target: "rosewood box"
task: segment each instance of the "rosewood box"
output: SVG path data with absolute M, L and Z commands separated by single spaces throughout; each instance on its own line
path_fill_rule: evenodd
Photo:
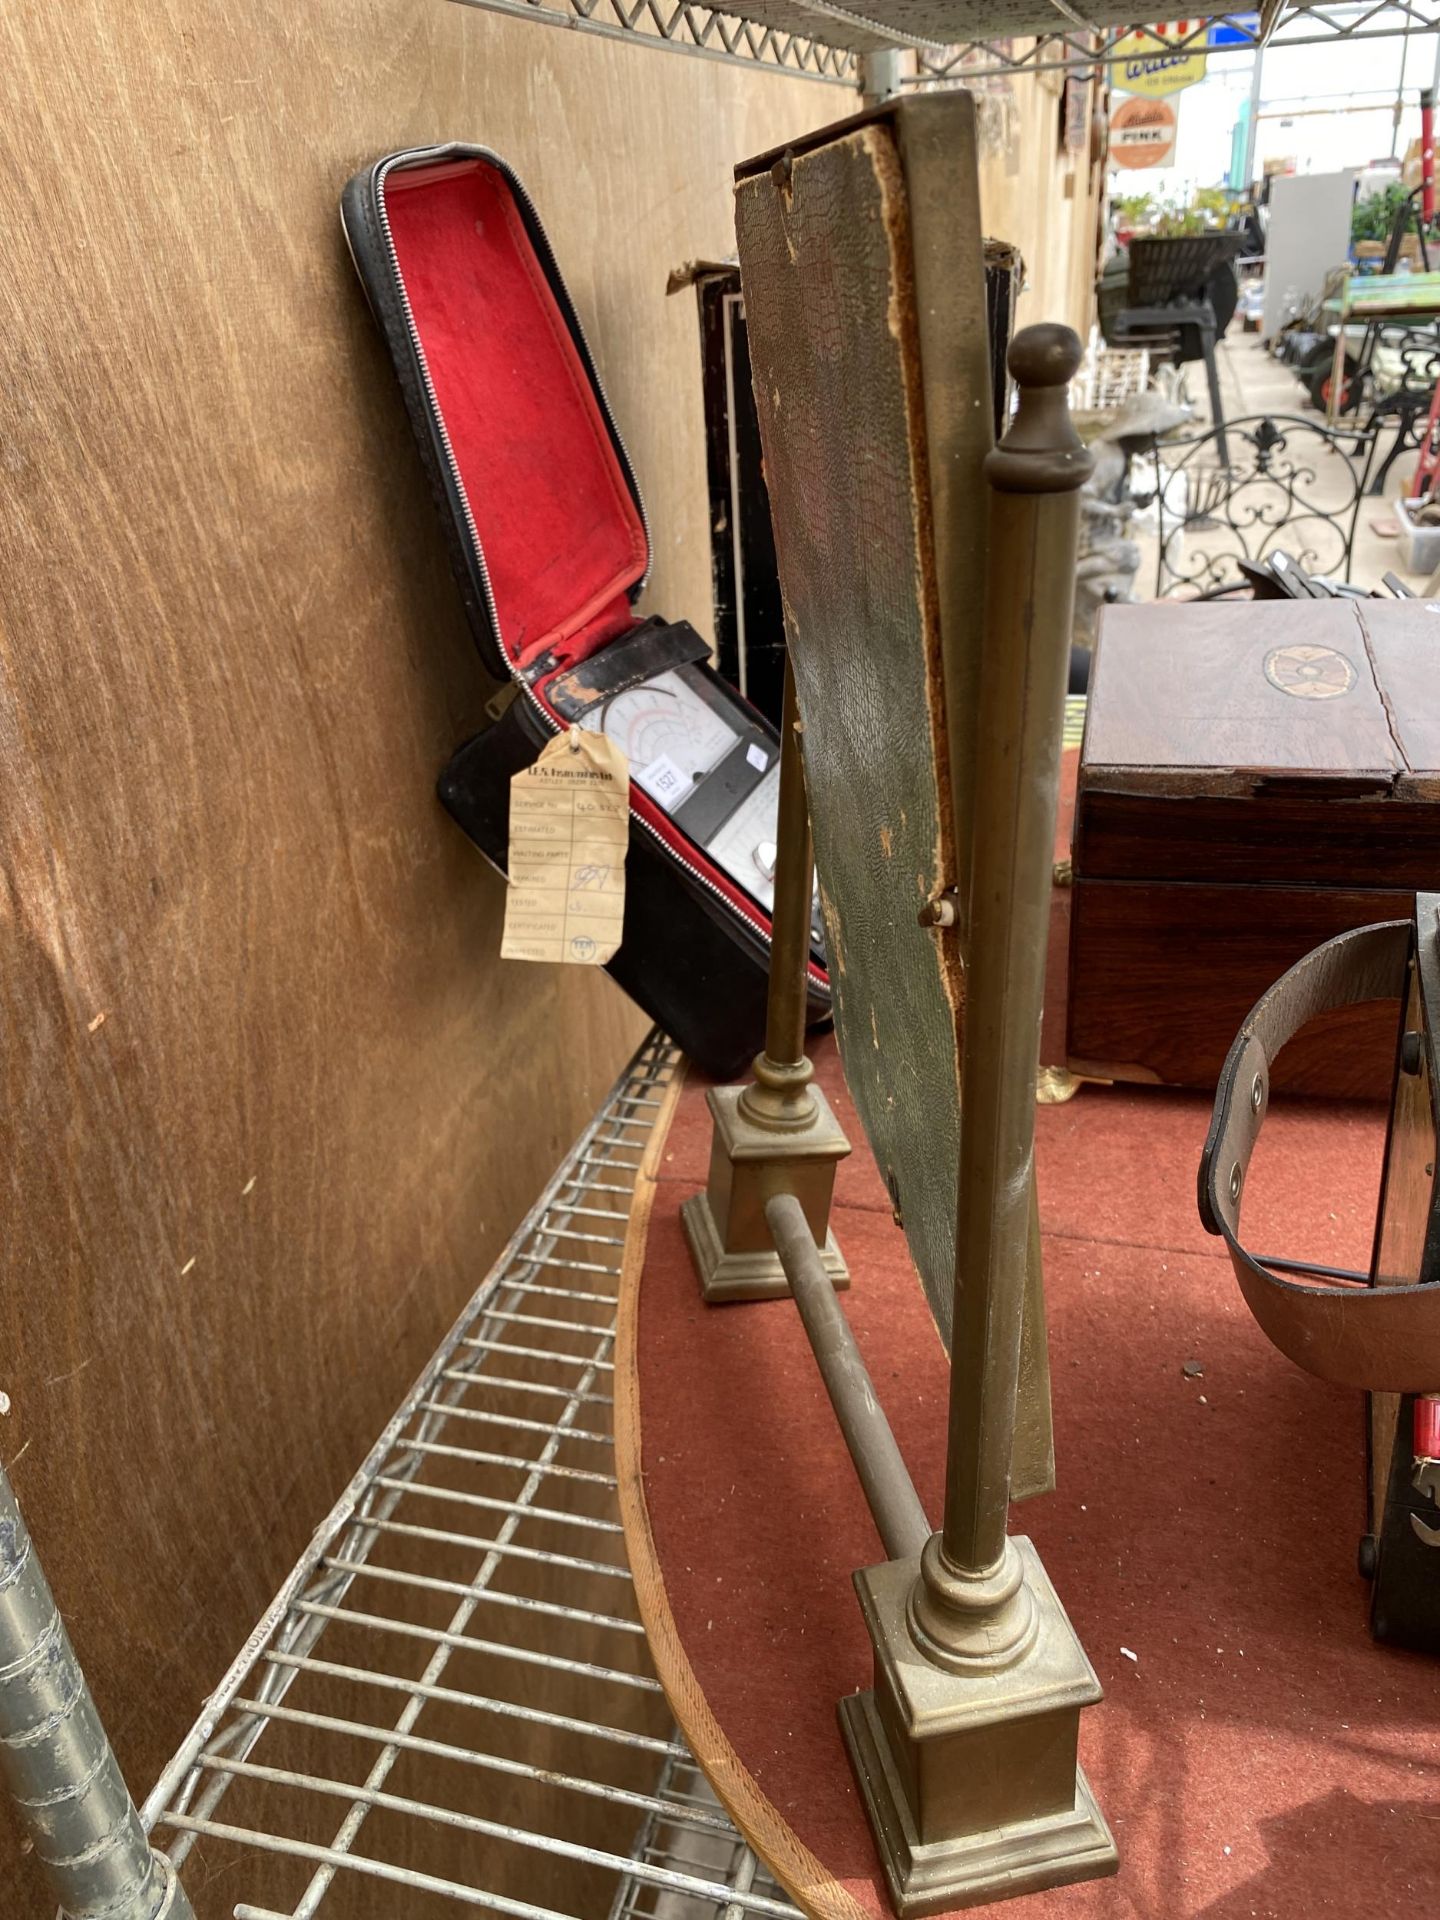
M 1252 1005 L 1281 972 L 1328 937 L 1353 926 L 1409 916 L 1413 892 L 1440 885 L 1440 602 L 1356 600 L 1321 603 L 1160 604 L 1106 608 L 1102 616 L 1080 765 L 1073 849 L 1074 881 L 1068 987 L 1067 1051 L 1074 1070 L 1119 1079 L 1212 1089 L 1232 1038 Z M 1325 1016 L 1297 1036 L 1281 1056 L 1276 1085 L 1338 1097 L 1388 1097 L 1396 1041 L 1394 1008 L 1387 1003 Z

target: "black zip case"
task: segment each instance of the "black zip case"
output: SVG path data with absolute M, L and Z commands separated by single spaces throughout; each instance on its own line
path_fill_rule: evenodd
M 440 799 L 477 846 L 503 873 L 507 860 L 509 779 L 570 723 L 601 728 L 619 741 L 631 762 L 631 824 L 623 940 L 607 971 L 701 1067 L 719 1079 L 740 1074 L 763 1043 L 779 762 L 775 728 L 709 667 L 706 644 L 690 624 L 634 614 L 651 562 L 649 527 L 634 475 L 572 304 L 533 204 L 515 174 L 488 149 L 460 144 L 394 152 L 352 177 L 342 196 L 342 222 L 356 267 L 389 349 L 442 517 L 466 610 L 485 666 L 515 690 L 496 724 L 460 747 L 439 779 Z M 817 937 L 810 973 L 810 1020 L 829 1018 L 830 994 Z

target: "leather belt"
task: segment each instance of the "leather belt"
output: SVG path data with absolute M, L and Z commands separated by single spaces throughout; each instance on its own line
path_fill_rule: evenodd
M 1305 1370 L 1331 1382 L 1374 1391 L 1422 1393 L 1440 1390 L 1440 1283 L 1390 1286 L 1303 1283 L 1281 1277 L 1260 1264 L 1239 1241 L 1240 1209 L 1250 1158 L 1268 1107 L 1271 1064 L 1285 1042 L 1316 1014 L 1331 1009 L 1404 995 L 1414 927 L 1408 920 L 1368 926 L 1339 935 L 1309 953 L 1278 980 L 1257 1003 L 1237 1034 L 1219 1079 L 1214 1112 L 1199 1169 L 1199 1209 L 1205 1228 L 1225 1238 L 1240 1288 L 1254 1317 L 1273 1344 Z

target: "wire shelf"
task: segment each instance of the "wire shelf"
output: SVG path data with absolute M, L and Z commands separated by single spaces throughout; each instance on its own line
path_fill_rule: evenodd
M 726 1906 L 707 1909 L 728 1920 L 742 1920 L 744 1895 L 753 1894 L 784 1901 L 780 1889 L 737 1831 L 725 1820 L 726 1831 L 696 1824 L 675 1824 L 653 1813 L 639 1827 L 632 1851 L 634 1861 L 705 1876 L 729 1892 Z M 607 1920 L 698 1920 L 699 1910 L 693 1901 L 655 1887 L 633 1873 L 622 1880 Z M 690 1811 L 712 1814 L 722 1811 L 707 1780 L 692 1761 L 668 1760 L 655 1789 L 658 1797 Z
M 1190 33 L 1156 39 L 1156 53 L 1205 52 L 1210 58 L 1253 53 L 1262 40 L 1267 50 L 1398 37 L 1440 31 L 1440 0 L 1318 0 L 1318 4 L 1297 4 L 1276 10 L 1276 21 L 1267 38 L 1268 13 L 1257 18 L 1256 11 L 1210 12 L 1196 17 Z M 1141 23 L 1095 27 L 1084 18 L 1085 7 L 1072 8 L 1063 0 L 1054 0 L 1058 32 L 1031 38 L 985 34 L 941 49 L 922 49 L 904 85 L 922 88 L 1052 72 L 1091 72 L 1113 61 L 1121 40 L 1147 30 Z M 1217 46 L 1210 37 L 1214 27 L 1226 29 L 1225 39 Z
M 555 0 L 458 0 L 458 3 L 568 29 L 742 65 L 767 67 L 801 77 L 851 88 L 860 85 L 856 53 L 819 35 L 799 0 L 789 9 L 804 25 L 786 25 L 786 0 L 776 0 L 771 22 L 679 0 Z M 891 43 L 872 36 L 872 45 Z
M 651 1035 L 437 1352 L 258 1626 L 143 1810 L 146 1823 L 177 1867 L 201 1920 L 368 1920 L 381 1914 L 423 1920 L 474 1908 L 527 1920 L 796 1920 L 796 1910 L 764 1871 L 711 1794 L 675 1731 L 649 1663 L 618 1521 L 610 1423 L 616 1302 L 625 1228 L 637 1167 L 680 1060 L 671 1043 Z
M 745 0 L 739 13 L 679 0 L 457 0 L 461 4 L 587 33 L 739 64 L 765 67 L 852 89 L 862 84 L 861 62 L 866 54 L 913 49 L 910 70 L 896 76 L 903 88 L 930 88 L 1016 78 L 1039 73 L 1090 73 L 1114 60 L 1122 39 L 1148 30 L 1142 22 L 1098 23 L 1068 0 L 977 0 L 969 9 L 919 9 L 923 22 L 974 20 L 970 36 L 950 44 L 868 17 L 863 4 L 852 8 L 829 0 Z M 1156 52 L 1202 51 L 1216 57 L 1252 53 L 1259 44 L 1277 48 L 1396 37 L 1440 31 L 1440 0 L 1317 0 L 1270 10 L 1202 13 L 1188 34 L 1156 40 Z M 1210 42 L 1212 26 L 1227 29 L 1221 45 Z M 904 16 L 905 9 L 888 0 L 880 10 Z

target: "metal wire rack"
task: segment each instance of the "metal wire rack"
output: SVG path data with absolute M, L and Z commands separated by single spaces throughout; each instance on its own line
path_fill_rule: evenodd
M 476 1908 L 525 1920 L 796 1920 L 796 1912 L 731 1825 L 676 1734 L 650 1666 L 623 1548 L 613 1475 L 610 1384 L 621 1251 L 637 1166 L 679 1060 L 670 1042 L 651 1035 L 433 1358 L 250 1638 L 143 1810 L 145 1821 L 178 1869 L 200 1920 L 366 1920 L 382 1915 L 418 1920 Z
M 847 46 L 835 45 L 815 31 L 818 23 L 807 20 L 802 28 L 742 16 L 706 5 L 673 0 L 459 0 L 463 4 L 599 36 L 668 48 L 694 56 L 745 65 L 769 67 L 803 77 L 852 88 L 860 84 L 856 54 Z M 803 5 L 796 4 L 790 11 L 803 17 Z M 871 43 L 877 46 L 890 43 L 872 35 Z
M 459 0 L 463 4 L 589 33 L 745 65 L 758 65 L 850 88 L 861 84 L 861 61 L 867 53 L 913 49 L 910 70 L 896 76 L 901 87 L 924 88 L 1049 72 L 1092 72 L 1115 58 L 1122 39 L 1148 30 L 1142 22 L 1103 25 L 1086 18 L 1086 8 L 1057 0 L 975 0 L 971 36 L 947 45 L 868 19 L 863 5 L 852 7 L 821 0 L 740 0 L 739 12 L 677 0 Z M 1262 43 L 1273 48 L 1398 37 L 1440 31 L 1440 0 L 1321 0 L 1284 6 L 1274 0 L 1257 16 L 1255 9 L 1203 13 L 1184 37 L 1166 35 L 1164 52 L 1202 51 L 1218 56 L 1251 53 Z M 1219 45 L 1209 38 L 1215 25 L 1227 29 Z
M 977 33 L 972 40 L 940 49 L 921 48 L 906 86 L 924 87 L 1047 72 L 1094 72 L 1114 61 L 1121 43 L 1137 33 L 1152 36 L 1156 53 L 1205 52 L 1210 58 L 1253 54 L 1263 44 L 1267 50 L 1407 36 L 1440 30 L 1440 0 L 1327 0 L 1247 10 L 1202 12 L 1183 35 L 1167 28 L 1163 39 L 1144 23 L 1099 25 L 1085 19 L 1086 7 L 1071 8 L 1067 0 L 1051 0 L 1057 16 L 1055 33 L 1036 32 L 1033 17 L 1026 20 L 1027 34 Z M 1211 35 L 1214 28 L 1224 29 L 1218 44 Z

